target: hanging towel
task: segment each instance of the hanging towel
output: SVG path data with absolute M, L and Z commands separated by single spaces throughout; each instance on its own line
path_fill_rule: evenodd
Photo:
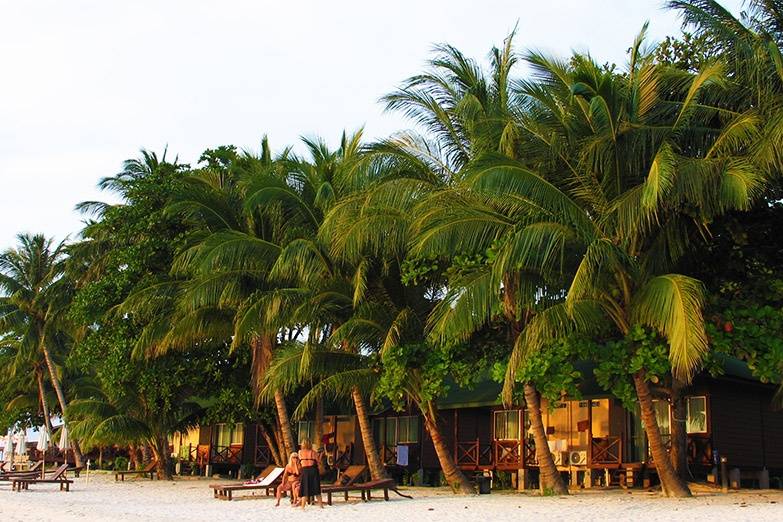
M 396 463 L 400 466 L 408 466 L 409 460 L 409 447 L 405 445 L 398 445 L 396 449 L 397 451 L 397 458 Z

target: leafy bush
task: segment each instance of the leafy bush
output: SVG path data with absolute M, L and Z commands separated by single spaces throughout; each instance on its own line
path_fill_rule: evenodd
M 113 469 L 116 471 L 123 471 L 128 469 L 129 460 L 125 457 L 119 456 L 114 459 L 114 464 Z

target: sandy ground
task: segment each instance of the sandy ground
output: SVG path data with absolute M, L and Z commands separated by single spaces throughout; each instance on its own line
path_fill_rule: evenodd
M 123 483 L 115 483 L 110 475 L 93 475 L 88 483 L 85 477 L 77 479 L 70 493 L 60 493 L 56 485 L 31 486 L 29 492 L 11 492 L 9 483 L 0 483 L 0 521 L 141 520 L 235 521 L 254 520 L 329 520 L 375 522 L 411 522 L 420 520 L 447 521 L 562 520 L 572 522 L 587 520 L 701 521 L 722 522 L 739 520 L 758 521 L 783 520 L 783 490 L 749 490 L 724 494 L 701 488 L 693 499 L 673 500 L 662 498 L 656 493 L 641 491 L 579 491 L 566 498 L 543 498 L 536 495 L 494 491 L 491 495 L 458 498 L 441 489 L 427 488 L 407 488 L 406 492 L 414 496 L 412 501 L 392 495 L 392 501 L 374 500 L 367 504 L 354 497 L 347 504 L 341 498 L 323 510 L 309 506 L 305 512 L 285 504 L 275 509 L 273 499 L 259 496 L 242 497 L 230 503 L 213 499 L 206 479 L 188 479 L 166 482 L 131 479 Z

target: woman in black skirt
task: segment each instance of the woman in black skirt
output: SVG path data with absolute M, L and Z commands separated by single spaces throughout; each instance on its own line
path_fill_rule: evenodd
M 300 498 L 301 506 L 304 509 L 310 497 L 317 497 L 318 505 L 323 509 L 323 505 L 320 486 L 320 477 L 318 467 L 318 454 L 312 449 L 312 445 L 308 439 L 303 439 L 300 443 L 299 459 L 301 470 Z

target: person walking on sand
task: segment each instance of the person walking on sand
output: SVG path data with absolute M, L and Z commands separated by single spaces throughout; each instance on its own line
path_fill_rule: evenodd
M 298 453 L 294 452 L 290 455 L 288 464 L 285 466 L 281 484 L 277 487 L 276 494 L 276 502 L 275 507 L 279 506 L 281 498 L 284 492 L 291 491 L 292 503 L 294 506 L 299 501 L 300 479 L 301 472 L 299 462 Z
M 317 497 L 319 507 L 324 508 L 323 504 L 320 486 L 320 477 L 318 469 L 318 454 L 312 449 L 312 445 L 309 439 L 303 439 L 300 443 L 300 448 L 299 455 L 301 474 L 300 478 L 301 482 L 300 489 L 300 501 L 302 509 L 304 509 L 310 497 Z

